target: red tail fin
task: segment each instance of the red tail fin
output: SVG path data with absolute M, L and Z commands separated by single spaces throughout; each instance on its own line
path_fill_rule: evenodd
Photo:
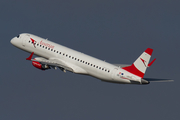
M 152 54 L 153 50 L 154 49 L 148 48 L 140 55 L 139 59 L 138 57 L 137 60 L 130 66 L 125 67 L 121 68 L 133 74 L 142 78 L 143 78 L 146 70 L 148 66 L 151 66 L 152 64 L 155 60 L 154 60 L 149 64 L 148 64 Z

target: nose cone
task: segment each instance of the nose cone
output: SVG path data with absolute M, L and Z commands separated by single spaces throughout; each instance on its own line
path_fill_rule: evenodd
M 20 39 L 16 38 L 18 37 L 13 37 L 15 38 L 12 38 L 10 42 L 13 46 L 17 47 L 21 45 L 20 43 L 21 43 Z
M 10 43 L 14 45 L 15 43 L 15 38 L 11 39 Z

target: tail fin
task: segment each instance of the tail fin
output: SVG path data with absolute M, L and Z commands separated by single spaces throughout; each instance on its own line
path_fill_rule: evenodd
M 121 68 L 133 74 L 142 78 L 143 78 L 146 70 L 148 66 L 152 65 L 152 63 L 156 60 L 153 60 L 150 64 L 150 65 L 148 64 L 152 54 L 153 50 L 154 49 L 148 48 L 137 58 L 137 60 L 130 66 L 125 67 Z

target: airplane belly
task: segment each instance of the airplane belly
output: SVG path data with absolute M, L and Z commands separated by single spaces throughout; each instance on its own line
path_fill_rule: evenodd
M 109 74 L 110 73 L 105 73 L 104 71 L 100 72 L 88 71 L 88 75 L 89 75 L 93 77 L 97 78 L 101 80 L 111 80 L 111 78 Z

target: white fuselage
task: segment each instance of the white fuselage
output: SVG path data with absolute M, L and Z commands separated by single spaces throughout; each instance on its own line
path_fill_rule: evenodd
M 114 65 L 98 59 L 82 53 L 63 46 L 50 41 L 31 34 L 26 33 L 22 33 L 18 37 L 14 37 L 11 41 L 12 44 L 17 47 L 23 50 L 31 53 L 32 52 L 38 56 L 48 59 L 52 59 L 55 58 L 60 60 L 67 64 L 68 66 L 72 68 L 74 73 L 83 74 L 89 75 L 108 82 L 126 83 L 130 83 L 141 84 L 141 78 L 137 76 L 132 74 L 125 70 L 120 68 L 120 67 Z M 33 44 L 31 39 L 35 40 L 34 44 Z

